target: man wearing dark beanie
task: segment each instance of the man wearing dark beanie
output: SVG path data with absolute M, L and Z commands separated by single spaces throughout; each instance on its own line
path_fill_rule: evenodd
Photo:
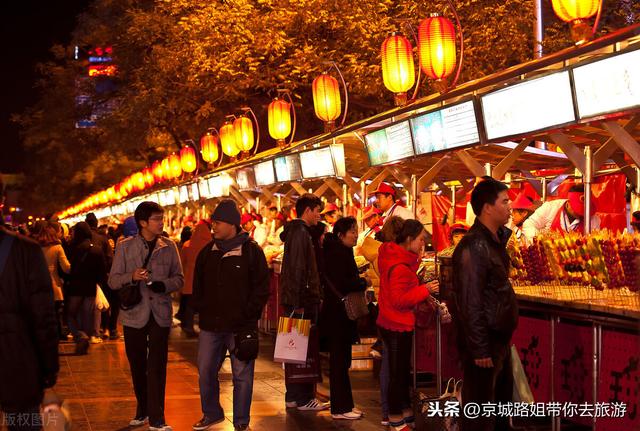
M 226 350 L 230 351 L 234 386 L 233 409 L 233 422 L 236 430 L 246 430 L 249 426 L 255 362 L 258 352 L 257 324 L 269 295 L 269 274 L 265 256 L 261 248 L 240 227 L 241 215 L 234 200 L 225 199 L 218 204 L 211 218 L 215 239 L 205 246 L 197 257 L 194 274 L 192 299 L 194 309 L 200 313 L 200 330 L 198 354 L 199 383 L 203 418 L 193 426 L 193 430 L 205 430 L 214 424 L 225 420 L 225 415 L 219 401 L 220 389 L 218 378 L 218 371 L 223 354 Z

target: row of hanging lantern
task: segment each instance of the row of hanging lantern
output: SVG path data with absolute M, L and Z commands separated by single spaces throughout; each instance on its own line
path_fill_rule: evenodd
M 457 56 L 456 37 L 456 27 L 452 21 L 439 14 L 432 14 L 420 22 L 417 33 L 410 27 L 416 41 L 419 61 L 418 76 L 416 80 L 413 47 L 410 40 L 400 32 L 392 33 L 383 41 L 381 48 L 383 83 L 388 90 L 394 93 L 396 105 L 403 105 L 409 100 L 407 93 L 414 87 L 413 101 L 417 95 L 422 73 L 433 82 L 434 87 L 442 93 L 456 85 L 461 69 L 464 52 L 464 41 L 460 21 L 453 4 L 449 1 L 458 29 L 459 57 Z M 118 184 L 95 194 L 61 213 L 61 217 L 77 214 L 104 204 L 118 201 L 134 192 L 142 191 L 162 182 L 178 179 L 185 173 L 190 174 L 198 171 L 198 158 L 195 146 L 187 144 L 180 151 L 179 155 L 174 153 L 146 168 L 133 174 Z M 199 140 L 199 151 L 205 163 L 221 165 L 223 154 L 234 160 L 238 157 L 248 157 L 251 153 L 256 154 L 260 141 L 260 131 L 254 112 L 249 108 L 242 108 L 242 114 L 229 116 L 219 130 L 212 128 Z M 327 70 L 314 79 L 312 86 L 315 115 L 325 123 L 325 133 L 334 130 L 341 114 L 340 126 L 344 124 L 348 110 L 348 90 L 343 76 L 336 63 L 330 62 Z M 602 6 L 602 0 L 551 0 L 553 9 L 559 18 L 571 24 L 571 35 L 577 45 L 590 39 L 595 33 L 600 17 Z M 267 107 L 269 134 L 282 149 L 294 141 L 296 126 L 295 106 L 288 91 L 279 89 L 277 97 Z M 330 72 L 335 69 L 341 81 L 345 98 L 343 111 L 339 81 Z M 597 14 L 593 27 L 586 21 Z M 450 83 L 450 79 L 457 66 L 457 71 Z

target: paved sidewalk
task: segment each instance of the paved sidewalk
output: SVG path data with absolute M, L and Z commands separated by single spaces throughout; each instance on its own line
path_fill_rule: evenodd
M 73 419 L 73 430 L 109 431 L 130 429 L 127 425 L 135 412 L 135 399 L 131 385 L 129 368 L 122 341 L 111 341 L 92 346 L 87 356 L 72 356 L 73 344 L 61 344 L 61 370 L 55 391 L 65 399 Z M 370 371 L 352 371 L 352 380 L 355 404 L 366 413 L 365 418 L 357 421 L 333 421 L 328 411 L 315 414 L 293 410 L 285 411 L 284 400 L 285 389 L 283 372 L 279 364 L 272 361 L 273 345 L 266 339 L 262 339 L 261 354 L 256 364 L 254 391 L 251 413 L 251 428 L 256 431 L 313 430 L 382 430 L 378 383 Z M 196 363 L 197 341 L 185 338 L 178 328 L 171 333 L 166 394 L 166 420 L 177 431 L 190 431 L 192 424 L 200 420 L 201 414 Z M 232 430 L 232 390 L 230 362 L 226 360 L 220 373 L 221 387 L 221 402 L 228 420 L 210 429 L 214 430 Z M 328 377 L 324 384 L 319 386 L 319 393 L 328 394 Z

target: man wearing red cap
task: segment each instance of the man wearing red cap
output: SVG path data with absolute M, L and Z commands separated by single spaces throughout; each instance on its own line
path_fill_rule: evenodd
M 267 233 L 265 228 L 253 215 L 248 213 L 244 213 L 241 218 L 241 226 L 260 247 L 264 247 L 267 242 Z
M 321 213 L 323 217 L 325 222 L 329 225 L 329 230 L 331 230 L 333 226 L 338 220 L 340 218 L 340 214 L 338 206 L 333 203 L 327 203 Z
M 524 223 L 534 212 L 534 206 L 532 201 L 528 198 L 524 192 L 521 192 L 511 204 L 512 214 L 511 225 L 507 226 L 513 230 L 513 238 L 520 240 L 524 236 L 522 228 Z
M 358 237 L 357 248 L 361 246 L 364 241 L 367 237 L 374 237 L 376 233 L 380 231 L 382 226 L 380 214 L 382 214 L 380 210 L 373 206 L 369 206 L 365 208 L 364 207 L 362 219 L 367 226 L 367 229 L 365 229 L 360 233 Z
M 372 192 L 376 197 L 378 208 L 383 212 L 382 219 L 382 225 L 390 216 L 398 216 L 405 220 L 410 219 L 414 219 L 413 213 L 408 209 L 397 204 L 396 199 L 396 192 L 392 187 L 385 183 L 380 183 L 376 191 Z
M 584 196 L 584 187 L 581 183 L 570 187 L 567 199 L 562 199 L 546 202 L 531 215 L 523 224 L 523 231 L 526 238 L 530 240 L 539 233 L 546 230 L 561 232 L 584 232 L 584 219 L 585 215 Z M 592 197 L 591 214 L 591 229 L 596 230 L 600 228 L 600 219 L 595 213 L 595 207 Z

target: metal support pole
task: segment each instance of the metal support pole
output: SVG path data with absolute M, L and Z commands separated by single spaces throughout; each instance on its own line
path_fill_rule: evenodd
M 535 33 L 534 58 L 541 58 L 543 54 L 543 48 L 542 46 L 544 33 L 543 30 L 543 19 L 542 0 L 534 0 L 535 14 Z
M 583 181 L 584 183 L 584 198 L 585 206 L 584 229 L 584 234 L 589 234 L 591 231 L 591 209 L 592 205 L 591 198 L 591 186 L 593 173 L 592 170 L 593 165 L 592 156 L 592 148 L 588 144 L 585 148 L 585 169 Z
M 456 217 L 456 208 L 457 202 L 456 191 L 456 187 L 454 184 L 451 188 L 451 199 L 452 215 L 451 224 L 455 223 Z
M 348 216 L 348 211 L 347 207 L 348 199 L 348 188 L 346 184 L 343 184 L 342 191 L 343 211 L 343 216 L 346 217 Z
M 278 211 L 281 211 L 282 207 L 282 199 L 281 195 L 278 195 L 277 198 L 277 205 Z
M 602 329 L 601 325 L 594 323 L 593 328 L 593 359 L 592 382 L 592 395 L 594 405 L 597 401 L 598 389 L 598 384 L 599 368 L 601 352 L 601 333 Z M 594 415 L 592 423 L 592 430 L 595 431 L 596 429 L 596 416 Z
M 418 196 L 417 177 L 414 173 L 411 177 L 411 194 L 412 210 L 414 219 L 417 219 L 417 214 L 418 212 L 417 210 Z
M 362 179 L 361 186 L 361 215 L 360 222 L 361 226 L 360 227 L 363 232 L 365 228 L 365 223 L 363 219 L 364 211 L 364 207 L 365 209 L 368 200 L 367 199 L 367 189 L 366 182 Z
M 442 382 L 443 378 L 442 373 L 442 338 L 441 331 L 440 312 L 439 307 L 436 307 L 435 313 L 436 329 L 436 389 L 438 395 L 442 394 Z
M 485 163 L 484 167 L 485 173 L 485 175 L 490 176 L 492 175 L 492 167 L 490 163 Z
M 541 178 L 542 194 L 541 198 L 543 203 L 547 200 L 548 187 L 547 186 L 547 178 L 545 177 Z
M 551 371 L 550 380 L 551 384 L 550 393 L 550 398 L 551 402 L 555 402 L 555 365 L 556 361 L 555 357 L 556 335 L 556 325 L 558 321 L 557 317 L 551 315 L 550 322 L 550 342 L 551 346 L 550 359 L 550 367 Z M 552 431 L 560 431 L 561 427 L 561 422 L 560 417 L 552 417 Z

